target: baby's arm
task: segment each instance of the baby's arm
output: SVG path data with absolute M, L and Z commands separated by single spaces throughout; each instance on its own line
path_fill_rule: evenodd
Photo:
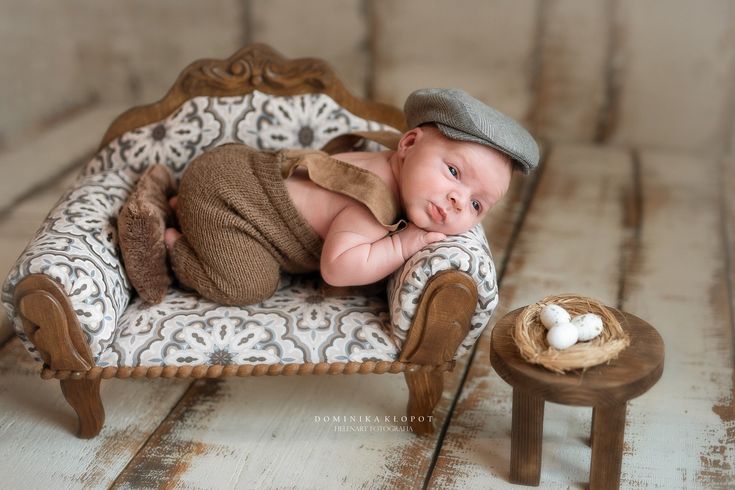
M 444 239 L 445 235 L 435 232 L 428 232 L 410 223 L 404 230 L 390 236 L 367 209 L 360 205 L 348 206 L 335 217 L 325 238 L 320 265 L 322 278 L 328 283 L 334 286 L 357 286 L 373 283 L 385 277 L 402 265 L 408 258 L 429 243 Z

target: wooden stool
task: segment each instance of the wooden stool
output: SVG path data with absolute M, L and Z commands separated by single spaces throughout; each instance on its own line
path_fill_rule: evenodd
M 644 393 L 657 382 L 663 372 L 664 358 L 664 346 L 662 338 L 652 326 L 631 314 L 613 310 L 624 329 L 630 335 L 631 343 L 616 360 L 580 372 L 576 371 L 565 374 L 558 374 L 523 360 L 511 334 L 517 316 L 523 307 L 509 313 L 497 322 L 492 332 L 490 360 L 493 367 L 502 378 L 513 387 L 513 395 L 510 476 L 511 483 L 538 486 L 540 481 L 544 407 L 545 401 L 568 405 L 593 407 L 591 439 L 592 453 L 590 476 L 590 489 L 611 489 L 619 487 L 627 401 Z

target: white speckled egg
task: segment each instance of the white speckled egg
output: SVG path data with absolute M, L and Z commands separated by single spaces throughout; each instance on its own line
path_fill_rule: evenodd
M 592 313 L 587 313 L 575 317 L 570 321 L 578 329 L 578 337 L 579 341 L 588 341 L 593 339 L 600 335 L 603 329 L 603 323 L 602 319 L 599 315 Z
M 578 334 L 577 327 L 572 324 L 567 322 L 558 324 L 549 329 L 547 333 L 547 341 L 549 345 L 557 349 L 562 350 L 574 345 L 578 339 Z
M 562 307 L 554 304 L 550 304 L 543 307 L 540 312 L 540 319 L 543 325 L 548 329 L 549 329 L 558 324 L 570 322 L 570 314 Z

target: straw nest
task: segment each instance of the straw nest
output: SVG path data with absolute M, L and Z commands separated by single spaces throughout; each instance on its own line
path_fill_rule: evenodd
M 574 295 L 566 294 L 547 296 L 538 302 L 528 306 L 518 315 L 512 332 L 512 336 L 523 358 L 530 363 L 539 364 L 552 371 L 560 373 L 571 370 L 588 368 L 616 358 L 630 343 L 630 339 L 610 309 L 594 299 Z M 564 308 L 572 317 L 586 313 L 595 313 L 603 319 L 603 331 L 598 337 L 586 342 L 580 342 L 564 350 L 558 350 L 550 346 L 546 340 L 547 331 L 541 322 L 539 317 L 541 309 L 547 304 L 555 304 Z

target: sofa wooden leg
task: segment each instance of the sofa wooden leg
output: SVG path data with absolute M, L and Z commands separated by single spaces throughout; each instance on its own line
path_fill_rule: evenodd
M 404 372 L 409 391 L 409 397 L 407 411 L 409 422 L 414 432 L 418 435 L 431 434 L 434 432 L 433 415 L 433 410 L 441 397 L 443 388 L 443 372 L 437 371 L 430 372 Z
M 104 423 L 105 416 L 100 394 L 100 378 L 94 379 L 70 379 L 60 380 L 62 392 L 67 401 L 77 413 L 79 421 L 78 437 L 87 439 L 96 436 L 100 431 Z

